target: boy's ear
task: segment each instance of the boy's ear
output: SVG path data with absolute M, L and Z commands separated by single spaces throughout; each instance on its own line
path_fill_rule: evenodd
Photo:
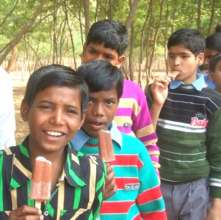
M 29 106 L 28 105 L 24 100 L 23 98 L 20 108 L 20 113 L 23 120 L 25 121 L 29 120 L 28 119 Z
M 122 55 L 118 57 L 118 64 L 116 65 L 119 69 L 123 63 L 124 62 L 126 58 L 125 55 Z
M 78 129 L 80 130 L 85 120 L 86 115 L 85 111 L 83 114 L 82 112 L 82 116 L 80 124 Z
M 202 65 L 204 62 L 204 53 L 202 52 L 198 54 L 197 57 L 198 61 L 198 65 Z

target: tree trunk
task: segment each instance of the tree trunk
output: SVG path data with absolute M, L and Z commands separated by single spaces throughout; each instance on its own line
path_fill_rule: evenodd
M 84 15 L 85 19 L 85 37 L 87 36 L 89 29 L 90 25 L 90 21 L 89 18 L 90 20 L 89 15 L 89 2 L 90 4 L 89 0 L 83 0 Z
M 52 43 L 53 52 L 52 55 L 52 63 L 57 63 L 58 61 L 58 55 L 57 40 L 57 0 L 54 0 L 53 18 L 53 28 Z
M 125 23 L 128 30 L 130 28 L 133 22 L 133 18 L 134 19 L 137 8 L 138 0 L 129 0 L 130 2 L 130 9 L 129 14 L 127 18 L 126 23 Z
M 64 9 L 65 13 L 66 20 L 69 33 L 71 41 L 72 48 L 72 52 L 74 61 L 74 66 L 75 70 L 77 68 L 77 64 L 75 54 L 75 50 L 74 39 L 72 33 L 71 27 L 69 21 L 68 12 L 67 5 L 67 1 L 65 1 Z
M 134 40 L 134 36 L 133 19 L 136 12 L 138 0 L 130 0 L 129 3 L 129 5 L 130 9 L 129 14 L 126 21 L 126 26 L 128 30 L 129 36 L 128 35 L 129 45 L 129 49 L 128 47 L 129 55 L 129 75 L 131 80 L 135 79 L 134 78 L 133 71 L 133 66 L 135 62 L 133 62 L 133 54 Z
M 215 0 L 210 0 L 211 10 L 211 16 L 210 14 L 209 24 L 207 32 L 208 36 L 211 32 L 211 31 L 214 19 L 215 9 Z
M 11 51 L 11 55 L 8 61 L 7 68 L 6 66 L 6 70 L 9 74 L 14 68 L 16 63 L 17 57 L 17 49 L 15 46 Z
M 152 10 L 152 4 L 153 0 L 150 0 L 148 4 L 147 2 L 147 8 L 146 12 L 147 11 L 144 22 L 141 32 L 140 46 L 139 63 L 138 77 L 138 81 L 141 85 L 142 69 L 143 53 L 143 52 L 145 49 L 145 36 L 146 32 L 149 27 L 147 27 L 147 23 L 150 15 L 150 10 Z
M 202 1 L 201 0 L 197 0 L 197 29 L 200 30 L 201 30 L 201 9 Z

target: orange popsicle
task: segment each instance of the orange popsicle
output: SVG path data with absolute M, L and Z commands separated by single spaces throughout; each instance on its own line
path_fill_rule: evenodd
M 110 162 L 115 160 L 115 158 L 113 150 L 112 141 L 111 136 L 109 131 L 105 130 L 101 130 L 100 132 L 99 130 L 99 141 L 100 151 L 100 155 L 103 161 L 104 160 L 106 162 Z
M 171 80 L 175 80 L 176 76 L 181 72 L 177 71 L 170 71 L 168 72 L 168 76 Z
M 36 202 L 40 203 L 49 199 L 50 197 L 51 189 L 51 185 L 52 165 L 51 161 L 50 161 L 45 158 L 41 156 L 39 156 L 35 158 L 35 160 L 34 167 L 32 176 L 31 193 L 30 197 L 35 200 L 36 200 Z

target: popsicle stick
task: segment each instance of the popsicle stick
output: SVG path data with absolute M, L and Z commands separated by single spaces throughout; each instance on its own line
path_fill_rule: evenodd
M 35 208 L 39 208 L 37 209 L 41 210 L 41 202 L 39 201 L 35 201 Z

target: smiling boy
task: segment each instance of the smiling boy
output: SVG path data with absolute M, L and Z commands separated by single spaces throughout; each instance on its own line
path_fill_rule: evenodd
M 70 68 L 59 65 L 51 65 L 42 67 L 34 72 L 30 77 L 27 86 L 24 98 L 21 105 L 21 113 L 23 120 L 28 122 L 30 133 L 20 145 L 6 149 L 0 152 L 0 219 L 7 219 L 11 220 L 24 219 L 48 220 L 61 219 L 95 219 L 99 210 L 102 198 L 102 191 L 104 183 L 104 167 L 102 162 L 96 157 L 86 157 L 81 154 L 74 151 L 68 143 L 75 134 L 80 128 L 84 119 L 84 114 L 88 101 L 88 88 L 84 81 Z M 36 156 L 42 156 L 51 161 L 52 165 L 52 187 L 51 198 L 42 204 L 40 210 L 35 207 L 35 201 L 30 198 L 30 192 L 32 169 Z

